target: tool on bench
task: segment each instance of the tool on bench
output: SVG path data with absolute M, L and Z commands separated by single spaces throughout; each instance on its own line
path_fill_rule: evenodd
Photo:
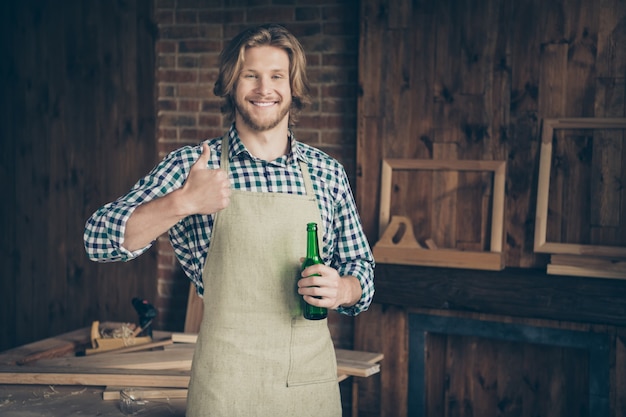
M 132 303 L 139 316 L 139 330 L 135 336 L 143 334 L 152 338 L 152 326 L 151 326 L 153 319 L 157 316 L 157 311 L 147 300 L 136 297 L 132 299 Z
M 152 323 L 157 314 L 157 310 L 146 300 L 135 297 L 132 301 L 133 306 L 139 315 L 139 325 L 129 324 L 124 324 L 120 327 L 110 328 L 105 328 L 101 326 L 99 321 L 93 321 L 91 329 L 91 348 L 85 349 L 85 355 L 99 353 L 134 346 L 140 345 L 152 342 Z

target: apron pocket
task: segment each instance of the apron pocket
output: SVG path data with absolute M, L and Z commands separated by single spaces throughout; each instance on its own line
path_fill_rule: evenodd
M 326 382 L 337 381 L 337 366 L 333 343 L 327 325 L 327 320 L 311 321 L 303 319 L 296 319 L 292 321 L 290 351 L 290 365 L 287 380 L 287 386 L 294 386 Z

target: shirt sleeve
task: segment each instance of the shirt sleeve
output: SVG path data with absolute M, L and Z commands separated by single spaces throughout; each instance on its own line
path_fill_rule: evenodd
M 129 251 L 123 247 L 126 224 L 132 213 L 137 206 L 167 194 L 182 186 L 192 164 L 199 156 L 198 152 L 189 147 L 185 147 L 170 154 L 146 176 L 138 181 L 128 193 L 115 201 L 107 204 L 98 209 L 86 222 L 84 233 L 84 246 L 90 260 L 101 262 L 130 261 L 148 250 L 154 242 L 136 251 Z
M 341 168 L 338 173 L 339 183 L 338 187 L 341 191 L 335 205 L 333 220 L 333 228 L 335 236 L 336 247 L 333 257 L 333 266 L 338 272 L 340 276 L 354 276 L 359 280 L 362 292 L 360 300 L 354 305 L 348 308 L 340 307 L 336 310 L 342 314 L 355 316 L 368 309 L 372 301 L 374 293 L 374 272 L 375 262 L 368 242 L 365 236 L 345 171 Z

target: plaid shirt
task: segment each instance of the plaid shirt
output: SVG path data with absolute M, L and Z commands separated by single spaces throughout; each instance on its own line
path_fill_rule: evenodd
M 374 260 L 368 243 L 363 233 L 353 196 L 343 167 L 335 160 L 319 150 L 297 141 L 290 131 L 291 152 L 270 163 L 251 156 L 239 138 L 234 125 L 229 129 L 230 147 L 229 155 L 230 165 L 229 174 L 233 188 L 257 192 L 278 192 L 304 195 L 306 192 L 298 161 L 302 160 L 307 163 L 324 226 L 322 256 L 326 264 L 336 269 L 340 276 L 352 275 L 359 279 L 363 295 L 357 304 L 349 308 L 339 308 L 338 312 L 349 315 L 356 315 L 368 308 L 371 303 L 374 292 L 373 276 Z M 161 197 L 182 186 L 192 166 L 199 157 L 202 149 L 201 144 L 196 146 L 185 146 L 171 153 L 125 195 L 99 209 L 87 221 L 84 234 L 85 248 L 90 259 L 99 262 L 128 261 L 140 255 L 150 248 L 152 244 L 131 253 L 122 246 L 126 222 L 136 207 L 145 202 Z M 203 293 L 202 273 L 210 241 L 214 215 L 192 215 L 181 220 L 169 230 L 169 237 L 176 255 L 184 271 L 195 284 L 199 295 Z M 221 138 L 215 138 L 208 141 L 211 151 L 211 159 L 208 163 L 208 169 L 220 168 Z

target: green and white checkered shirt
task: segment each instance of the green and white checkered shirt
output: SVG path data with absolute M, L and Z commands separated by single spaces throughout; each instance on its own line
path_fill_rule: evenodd
M 230 145 L 229 157 L 230 163 L 229 172 L 232 188 L 255 192 L 267 192 L 307 194 L 298 161 L 302 160 L 307 163 L 324 225 L 322 256 L 326 264 L 336 269 L 341 276 L 352 275 L 359 279 L 362 289 L 362 298 L 356 305 L 346 309 L 340 308 L 339 313 L 354 315 L 366 310 L 371 303 L 374 292 L 373 274 L 374 262 L 370 247 L 364 235 L 354 200 L 344 168 L 337 161 L 318 149 L 296 141 L 290 131 L 291 152 L 270 163 L 251 156 L 239 138 L 234 124 L 229 131 Z M 202 148 L 201 144 L 195 146 L 185 146 L 171 153 L 145 177 L 138 181 L 127 194 L 97 210 L 87 221 L 84 234 L 84 243 L 89 259 L 100 262 L 128 261 L 144 253 L 151 245 L 133 252 L 126 250 L 122 245 L 126 222 L 135 208 L 143 203 L 163 196 L 182 186 L 192 166 L 201 154 Z M 211 237 L 214 215 L 192 215 L 181 220 L 169 230 L 169 236 L 176 255 L 184 271 L 195 284 L 200 295 L 203 291 L 202 273 Z M 211 151 L 211 159 L 208 163 L 208 169 L 220 168 L 221 138 L 207 140 Z

